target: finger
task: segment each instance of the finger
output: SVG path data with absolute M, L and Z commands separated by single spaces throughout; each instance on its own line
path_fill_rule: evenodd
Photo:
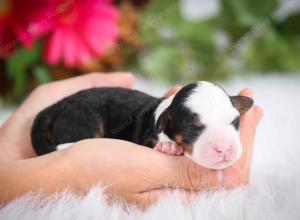
M 39 111 L 48 106 L 67 96 L 71 95 L 81 90 L 98 87 L 104 86 L 108 86 L 125 87 L 129 88 L 133 86 L 134 80 L 133 75 L 129 73 L 118 73 L 104 74 L 96 73 L 92 73 L 80 76 L 54 82 L 44 85 L 40 87 L 32 93 L 29 96 L 21 106 L 29 106 L 31 107 L 19 108 L 17 112 L 22 112 L 21 115 L 25 115 L 28 118 L 33 118 L 32 112 L 34 115 Z M 41 99 L 41 95 L 48 98 Z M 38 105 L 32 105 L 32 103 L 38 103 Z
M 71 151 L 76 149 L 80 152 L 85 149 L 90 145 L 91 149 L 86 156 L 90 155 L 91 150 L 94 150 L 104 158 L 110 161 L 112 157 L 116 159 L 111 165 L 112 166 L 111 170 L 115 169 L 119 172 L 114 175 L 108 174 L 108 179 L 114 183 L 123 183 L 119 186 L 122 192 L 131 192 L 133 197 L 134 195 L 149 192 L 153 193 L 153 195 L 148 197 L 149 201 L 153 201 L 157 198 L 155 192 L 162 189 L 169 188 L 176 188 L 188 190 L 200 190 L 214 187 L 219 185 L 216 176 L 215 171 L 200 167 L 191 160 L 186 157 L 180 156 L 173 156 L 164 154 L 142 146 L 125 141 L 109 139 L 89 139 L 76 143 L 73 148 L 65 149 Z M 127 152 L 126 157 L 124 157 L 124 152 Z M 80 154 L 80 158 L 82 159 L 82 154 Z M 97 146 L 97 148 L 91 147 L 93 146 Z M 151 161 L 151 163 L 147 163 L 147 161 Z M 100 144 L 101 148 L 98 147 Z
M 250 88 L 246 88 L 242 90 L 239 92 L 239 95 L 243 96 L 247 96 L 248 97 L 253 98 L 253 90 Z
M 166 194 L 168 193 L 167 190 L 168 189 L 160 188 L 159 189 L 155 189 L 139 193 L 135 194 L 134 194 L 132 199 L 134 203 L 137 207 L 143 210 L 144 210 L 154 204 L 161 198 Z M 133 202 L 132 201 L 128 201 L 131 202 Z
M 157 164 L 157 167 L 155 175 L 155 182 L 158 184 L 157 187 L 169 187 L 182 189 L 189 190 L 201 190 L 215 187 L 220 185 L 220 184 L 217 178 L 215 170 L 207 169 L 198 165 L 188 158 L 181 156 L 172 156 L 159 153 L 157 154 L 161 155 Z
M 263 113 L 262 109 L 258 106 L 253 106 L 251 109 L 242 116 L 240 124 L 240 137 L 243 148 L 243 154 L 241 158 L 241 161 L 247 164 L 251 161 L 251 157 L 252 157 L 254 143 L 256 131 L 258 125 L 263 115 Z
M 57 99 L 61 99 L 62 97 L 70 95 L 82 90 L 93 88 L 109 86 L 110 87 L 119 87 L 132 88 L 134 81 L 133 75 L 129 73 L 118 73 L 104 74 L 96 73 L 92 73 L 72 78 L 51 83 L 48 86 L 46 90 L 52 94 L 53 101 L 54 103 Z
M 97 87 L 110 86 L 114 86 L 119 87 L 117 86 L 128 88 L 132 88 L 134 83 L 134 78 L 132 74 L 131 73 L 121 72 L 115 72 L 113 73 L 106 74 L 96 73 L 92 73 L 84 75 L 70 79 L 68 83 L 70 86 L 75 85 L 82 88 L 87 87 Z
M 223 179 L 222 185 L 227 187 L 237 185 L 244 182 L 248 181 L 250 170 L 252 157 L 253 153 L 253 149 L 256 129 L 260 120 L 262 116 L 262 109 L 258 106 L 254 106 L 241 116 L 240 125 L 240 137 L 243 148 L 243 152 L 241 157 L 237 163 L 230 167 L 220 172 Z M 253 98 L 253 89 L 246 88 L 241 91 L 239 95 L 245 96 Z
M 256 105 L 251 107 L 248 111 L 241 116 L 240 123 L 240 135 L 242 143 L 244 150 L 246 150 L 253 147 L 254 138 L 256 129 L 260 120 L 261 120 L 263 114 L 262 109 L 258 106 Z M 253 93 L 252 89 L 247 88 L 242 90 L 239 94 L 245 96 L 253 98 Z
M 128 142 L 116 140 L 102 139 L 101 138 L 102 146 L 109 146 L 109 152 L 116 156 L 122 152 L 130 152 L 130 155 L 134 155 L 134 161 L 131 156 L 123 157 L 122 155 L 123 160 L 119 162 L 119 166 L 124 167 L 128 166 L 130 163 L 131 169 L 136 170 L 139 177 L 142 173 L 142 180 L 137 183 L 142 189 L 138 192 L 144 192 L 156 189 L 168 187 L 192 190 L 200 190 L 214 187 L 219 185 L 215 171 L 204 168 L 198 165 L 187 157 L 181 156 L 174 156 L 161 153 L 145 147 Z M 105 144 L 105 142 L 110 142 L 115 143 L 114 146 L 111 144 Z M 122 145 L 122 151 L 120 151 L 119 145 Z M 151 161 L 151 164 L 144 162 L 146 161 Z M 132 171 L 132 176 L 136 171 Z M 93 143 L 93 140 L 89 141 Z M 99 140 L 95 142 L 99 143 Z M 101 153 L 105 154 L 106 152 Z
M 92 83 L 92 87 L 115 86 L 113 87 L 116 87 L 133 88 L 134 84 L 134 78 L 132 74 L 127 72 L 114 72 L 112 73 L 106 74 L 92 73 L 87 75 L 90 75 L 91 79 L 86 80 L 88 81 L 94 81 L 94 85 L 93 82 Z
M 252 133 L 250 134 L 253 134 L 256 129 L 257 126 L 263 115 L 263 112 L 260 106 L 254 105 L 244 114 L 242 115 L 240 120 L 241 132 L 242 133 L 248 129 L 250 127 L 252 129 Z M 246 96 L 252 98 L 253 98 L 253 90 L 249 88 L 245 88 L 247 89 L 243 89 L 239 94 L 239 95 Z M 246 128 L 245 127 L 246 125 Z
M 189 190 L 169 187 L 164 187 L 166 188 L 161 188 L 148 191 L 137 194 L 133 196 L 133 200 L 137 207 L 142 208 L 140 209 L 144 210 L 152 205 L 156 204 L 159 200 L 170 196 L 171 195 L 175 196 L 173 195 L 179 196 L 182 201 L 188 202 L 192 202 L 197 195 L 198 195 L 200 191 L 193 190 L 187 189 Z
M 165 93 L 164 97 L 168 97 L 177 93 L 182 87 L 183 86 L 177 85 L 175 86 L 169 90 Z
M 241 116 L 240 123 L 240 132 L 241 136 L 250 136 L 254 134 L 257 127 L 259 123 L 263 116 L 263 112 L 261 107 L 257 105 L 255 105 L 250 109 L 245 113 L 245 114 Z
M 263 115 L 263 112 L 260 106 L 254 105 L 245 113 L 241 116 L 240 123 L 240 137 L 243 148 L 243 152 L 241 157 L 234 168 L 239 169 L 239 181 L 247 183 L 250 175 L 251 163 L 253 154 L 253 150 L 256 131 L 258 125 Z M 247 96 L 253 98 L 253 91 L 250 89 L 245 89 L 240 92 L 240 95 Z M 227 174 L 230 178 L 230 176 L 234 176 L 233 171 L 227 170 Z
M 97 73 L 92 73 L 76 77 L 51 83 L 49 86 L 51 88 L 55 88 L 56 91 L 59 91 L 60 94 L 64 93 L 64 95 L 72 94 L 78 91 L 91 88 L 101 87 L 108 86 L 113 87 L 117 87 L 132 88 L 134 83 L 134 79 L 132 74 L 128 73 L 122 73 L 120 72 L 118 73 L 103 74 Z

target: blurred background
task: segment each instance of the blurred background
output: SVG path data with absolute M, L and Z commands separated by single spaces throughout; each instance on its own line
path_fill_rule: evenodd
M 105 72 L 122 70 L 134 72 L 138 79 L 137 88 L 159 96 L 169 87 L 178 83 L 182 84 L 196 80 L 208 80 L 218 82 L 230 91 L 235 92 L 240 88 L 252 86 L 262 94 L 266 94 L 269 84 L 283 92 L 287 92 L 289 103 L 298 103 L 297 98 L 291 98 L 300 92 L 296 89 L 291 95 L 290 88 L 299 88 L 300 58 L 300 0 L 163 0 L 44 0 L 0 0 L 0 123 L 10 114 L 12 107 L 20 103 L 32 89 L 41 84 L 95 71 Z
M 162 1 L 156 0 L 47 0 L 43 1 L 33 0 L 24 1 L 20 0 L 0 0 L 0 94 L 2 105 L 13 104 L 21 100 L 36 86 L 50 81 L 69 77 L 94 71 L 106 72 L 120 70 L 132 71 L 146 79 L 151 79 L 170 86 L 177 83 L 184 83 L 196 80 L 211 80 L 216 81 L 227 80 L 237 76 L 245 76 L 255 74 L 267 75 L 276 72 L 282 75 L 292 75 L 300 72 L 300 1 L 284 0 L 167 0 Z

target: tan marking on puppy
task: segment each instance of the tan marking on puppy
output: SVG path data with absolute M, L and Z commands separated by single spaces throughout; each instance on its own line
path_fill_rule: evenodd
M 193 149 L 192 145 L 182 145 L 184 149 L 184 152 L 189 154 L 192 155 Z
M 52 143 L 52 132 L 48 130 L 46 134 L 47 136 L 46 135 L 46 140 L 50 143 Z
M 156 146 L 158 142 L 158 139 L 156 139 L 152 138 L 151 143 L 152 141 L 153 146 Z
M 175 140 L 180 146 L 181 144 L 183 139 L 181 134 L 177 134 L 176 136 L 175 134 Z
M 96 130 L 95 137 L 96 138 L 103 138 L 104 136 L 104 127 L 102 122 L 100 120 L 99 125 Z
M 193 149 L 192 145 L 185 144 L 183 143 L 183 139 L 181 134 L 177 134 L 176 136 L 175 134 L 175 139 L 176 143 L 183 147 L 184 151 L 185 152 L 191 154 L 192 154 Z
M 49 130 L 49 127 L 51 122 L 51 118 L 49 117 L 47 117 L 46 120 L 46 125 L 47 129 L 46 136 L 46 140 L 50 143 L 52 143 L 53 139 L 53 134 L 51 130 Z

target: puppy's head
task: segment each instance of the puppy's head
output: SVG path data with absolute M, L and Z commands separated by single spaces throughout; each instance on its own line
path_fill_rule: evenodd
M 253 99 L 242 96 L 229 96 L 221 87 L 208 82 L 200 81 L 187 85 L 182 89 L 172 98 L 171 103 L 159 116 L 156 123 L 158 131 L 166 135 L 172 140 L 176 142 L 185 148 L 185 154 L 202 166 L 213 169 L 223 169 L 231 165 L 238 160 L 242 152 L 242 147 L 239 136 L 239 123 L 240 115 L 248 110 L 253 104 Z

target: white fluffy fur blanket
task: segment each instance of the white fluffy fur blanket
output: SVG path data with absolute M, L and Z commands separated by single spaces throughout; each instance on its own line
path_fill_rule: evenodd
M 238 188 L 232 191 L 223 191 L 210 195 L 200 194 L 191 204 L 187 204 L 181 200 L 179 195 L 174 194 L 163 197 L 155 206 L 143 213 L 133 208 L 126 212 L 117 203 L 109 207 L 105 202 L 103 196 L 99 196 L 100 189 L 92 189 L 86 197 L 78 198 L 66 193 L 54 196 L 42 201 L 33 194 L 25 196 L 9 204 L 0 210 L 0 220 L 7 220 L 32 219 L 36 220 L 59 219 L 112 219 L 116 220 L 137 219 L 182 219 L 186 220 L 199 219 L 203 220 L 210 219 L 220 219 L 237 220 L 246 219 L 253 220 L 300 219 L 300 135 L 300 100 L 300 77 L 290 78 L 271 77 L 261 79 L 233 80 L 226 88 L 235 93 L 244 86 L 255 88 L 255 101 L 264 107 L 265 116 L 258 131 L 254 157 L 251 182 L 249 186 Z M 138 84 L 145 89 L 145 84 Z

